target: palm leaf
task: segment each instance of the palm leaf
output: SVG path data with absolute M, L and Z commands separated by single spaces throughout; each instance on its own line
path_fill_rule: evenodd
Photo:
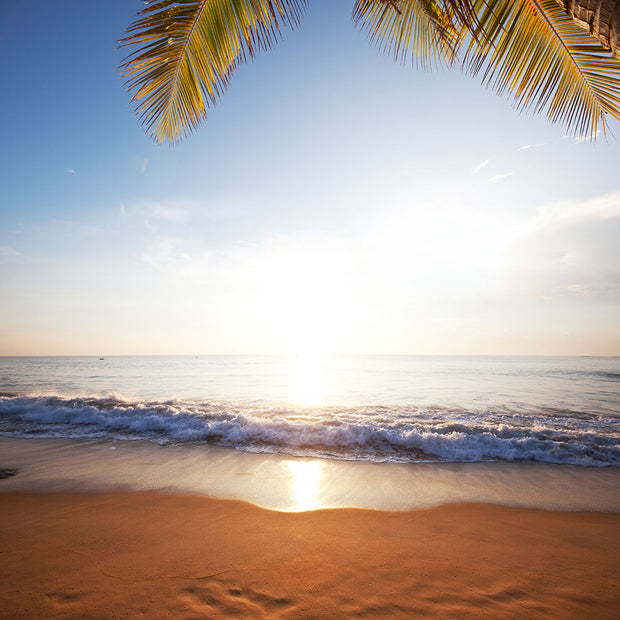
M 232 75 L 239 65 L 252 59 L 259 50 L 268 49 L 279 40 L 283 25 L 298 26 L 308 0 L 160 0 L 151 2 L 138 15 L 138 19 L 128 28 L 126 38 L 121 41 L 122 46 L 138 46 L 124 61 L 121 67 L 139 118 L 158 143 L 165 141 L 176 142 L 199 126 L 206 116 L 208 109 L 212 108 L 227 89 Z
M 612 59 L 602 46 L 576 25 L 554 0 L 478 0 L 473 4 L 479 23 L 474 32 L 475 38 L 470 41 L 465 59 L 465 66 L 473 74 L 482 73 L 484 83 L 491 86 L 500 94 L 507 91 L 513 94 L 518 110 L 531 109 L 538 113 L 544 111 L 552 122 L 560 122 L 575 132 L 592 138 L 597 135 L 599 123 L 604 132 L 606 114 L 620 120 L 620 62 Z
M 473 15 L 469 0 L 458 2 L 451 0 L 438 1 L 434 0 L 356 0 L 353 11 L 354 24 L 369 33 L 371 43 L 375 44 L 382 50 L 392 54 L 396 60 L 404 61 L 409 58 L 417 65 L 427 68 L 436 64 L 453 61 L 459 40 L 459 30 L 464 21 L 472 32 L 477 24 L 471 19 Z

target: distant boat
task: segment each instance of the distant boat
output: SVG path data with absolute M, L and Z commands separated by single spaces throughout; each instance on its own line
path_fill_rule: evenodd
M 104 360 L 104 357 L 100 357 L 99 360 Z

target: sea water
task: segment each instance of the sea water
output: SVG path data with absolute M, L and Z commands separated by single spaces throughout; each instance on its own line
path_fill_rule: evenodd
M 448 501 L 480 501 L 559 509 L 620 510 L 620 358 L 568 357 L 312 356 L 122 356 L 114 357 L 0 357 L 0 467 L 16 467 L 23 473 L 1 483 L 0 490 L 87 490 L 108 488 L 171 489 L 244 499 L 275 509 L 302 509 L 348 505 L 398 509 L 434 505 Z
M 569 357 L 451 357 L 391 356 L 314 357 L 192 356 L 123 357 L 0 357 L 0 437 L 105 438 L 119 440 L 142 439 L 157 443 L 202 443 L 231 447 L 244 452 L 274 453 L 335 459 L 404 462 L 438 461 L 473 462 L 494 460 L 557 463 L 594 467 L 620 466 L 620 358 Z

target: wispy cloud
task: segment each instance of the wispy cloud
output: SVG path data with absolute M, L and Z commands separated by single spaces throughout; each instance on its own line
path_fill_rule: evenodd
M 0 246 L 0 256 L 21 256 L 21 253 L 18 252 L 9 246 Z
M 565 201 L 540 206 L 535 214 L 514 228 L 517 236 L 507 251 L 505 262 L 506 272 L 505 280 L 515 295 L 534 299 L 563 300 L 567 303 L 573 303 L 580 299 L 593 303 L 597 300 L 620 300 L 620 274 L 617 268 L 617 248 L 615 232 L 620 224 L 620 191 L 583 200 Z
M 73 169 L 68 169 L 67 168 L 66 173 L 71 174 L 75 174 L 75 170 Z
M 593 296 L 593 293 L 587 287 L 582 284 L 570 284 L 566 287 L 569 292 L 581 297 L 585 297 L 588 298 Z
M 546 143 L 539 143 L 535 144 L 527 144 L 522 146 L 517 149 L 518 151 L 522 151 L 536 148 L 541 147 L 546 145 Z
M 515 173 L 511 172 L 506 172 L 508 173 L 499 173 L 491 177 L 490 180 L 493 182 L 498 182 L 503 180 L 513 175 Z
M 159 220 L 174 223 L 185 223 L 189 220 L 190 210 L 187 205 L 176 203 L 160 203 L 152 202 L 150 203 L 144 203 L 137 206 L 132 210 L 141 215 L 148 221 L 153 220 Z
M 579 202 L 561 202 L 545 205 L 539 208 L 537 214 L 529 223 L 529 233 L 546 228 L 579 224 L 589 221 L 602 221 L 620 217 L 620 191 L 610 193 L 594 198 Z
M 146 158 L 143 158 L 140 168 L 140 174 L 143 175 L 147 171 L 149 162 L 149 159 L 145 157 Z
M 582 135 L 575 137 L 575 139 L 574 143 L 576 144 L 580 144 L 586 142 L 590 142 L 592 141 L 600 135 L 600 130 L 596 130 L 598 131 L 592 136 L 588 134 Z
M 487 159 L 485 160 L 472 169 L 472 174 L 476 174 L 486 166 L 489 162 L 489 160 Z
M 185 275 L 191 267 L 192 257 L 187 251 L 183 250 L 187 243 L 180 239 L 173 237 L 159 237 L 154 239 L 144 250 L 141 257 L 143 261 L 163 273 L 179 275 Z

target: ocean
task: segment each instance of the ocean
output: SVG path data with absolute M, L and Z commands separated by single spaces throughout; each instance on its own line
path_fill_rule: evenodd
M 334 356 L 330 357 L 226 356 L 0 357 L 0 492 L 95 492 L 111 490 L 184 492 L 248 501 L 270 509 L 292 511 L 345 507 L 404 510 L 457 502 L 480 502 L 552 510 L 620 511 L 620 358 L 564 357 Z
M 46 438 L 103 439 L 121 441 L 144 440 L 158 444 L 210 444 L 253 453 L 274 453 L 326 459 L 383 462 L 478 462 L 495 461 L 552 463 L 591 467 L 620 466 L 620 357 L 501 357 L 375 356 L 291 357 L 265 356 L 120 356 L 112 357 L 0 357 L 0 436 L 10 438 Z

